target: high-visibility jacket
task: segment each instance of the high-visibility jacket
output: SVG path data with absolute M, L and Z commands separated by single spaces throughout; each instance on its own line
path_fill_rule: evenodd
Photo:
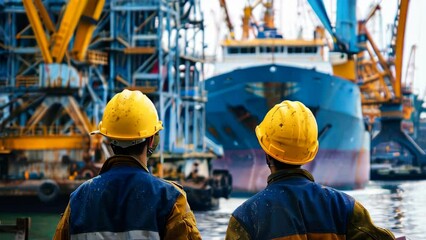
M 172 182 L 158 178 L 150 174 L 146 167 L 132 157 L 116 155 L 108 159 L 104 164 L 99 175 L 83 183 L 71 194 L 70 201 L 57 227 L 54 239 L 175 239 L 202 239 L 196 225 L 195 217 L 187 203 L 186 194 L 180 186 Z
M 226 235 L 226 239 L 251 239 L 255 240 L 270 239 L 283 239 L 287 240 L 298 239 L 332 239 L 336 240 L 351 239 L 395 239 L 392 233 L 388 230 L 377 227 L 373 224 L 368 212 L 361 204 L 348 195 L 332 188 L 323 186 L 314 182 L 312 175 L 308 171 L 301 169 L 292 169 L 290 170 L 281 170 L 269 176 L 267 187 L 263 190 L 250 198 L 235 210 L 231 216 Z

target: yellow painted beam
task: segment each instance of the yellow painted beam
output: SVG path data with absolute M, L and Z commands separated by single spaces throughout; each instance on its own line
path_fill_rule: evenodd
M 9 150 L 43 150 L 66 149 L 80 149 L 87 148 L 87 136 L 57 136 L 27 136 L 11 137 L 7 137 L 3 138 L 0 142 L 0 149 Z
M 398 99 L 402 98 L 401 97 L 401 90 L 402 72 L 403 58 L 404 40 L 406 23 L 409 3 L 409 0 L 402 0 L 400 1 L 399 12 L 399 17 L 397 31 L 395 53 L 395 79 L 396 79 L 394 88 L 395 96 Z
M 366 36 L 370 44 L 373 51 L 371 52 L 368 47 L 370 58 L 373 59 L 374 59 L 374 53 L 376 57 L 377 55 L 378 61 L 378 62 L 382 67 L 384 72 L 388 73 L 390 78 L 391 78 L 392 82 L 394 82 L 394 76 L 393 76 L 388 64 L 386 60 L 383 56 L 380 50 L 376 44 L 375 43 L 369 31 L 366 28 L 365 33 L 366 31 Z
M 124 51 L 125 54 L 152 54 L 156 52 L 156 48 L 154 47 L 127 47 L 129 48 L 125 48 Z
M 31 28 L 31 24 L 30 24 L 24 28 L 15 35 L 15 38 L 18 39 L 35 39 L 35 36 L 33 35 L 23 35 L 25 31 L 26 32 L 29 29 Z
M 48 110 L 50 106 L 46 106 L 45 104 L 41 104 L 35 111 L 32 115 L 30 119 L 27 122 L 26 126 L 30 129 L 31 129 L 35 128 L 36 124 L 44 117 Z
M 76 34 L 73 51 L 76 55 L 77 60 L 82 61 L 84 60 L 89 45 L 94 31 L 96 27 L 96 23 L 89 21 L 88 19 L 82 18 L 77 28 Z M 83 16 L 93 20 L 98 21 L 101 15 L 105 2 L 105 0 L 90 0 L 87 4 L 85 10 L 84 8 Z
M 129 90 L 138 90 L 144 93 L 153 93 L 157 92 L 158 88 L 159 87 L 153 86 L 135 86 L 131 87 L 128 87 Z
M 52 49 L 52 56 L 57 64 L 62 62 L 68 47 L 70 40 L 73 35 L 74 31 L 76 28 L 82 14 L 87 4 L 88 0 L 70 0 L 66 7 L 65 11 L 62 18 L 59 29 L 54 35 L 54 40 L 53 38 L 54 43 Z
M 44 24 L 49 31 L 53 33 L 54 31 L 55 33 L 55 27 L 50 17 L 41 0 L 34 0 L 34 2 L 36 6 L 37 7 L 41 17 L 41 19 L 44 23 Z
M 28 18 L 31 25 L 36 38 L 36 40 L 42 54 L 44 62 L 47 63 L 51 63 L 53 62 L 52 57 L 49 50 L 49 43 L 44 30 L 37 10 L 32 0 L 23 0 L 23 4 Z
M 87 117 L 85 113 L 81 111 L 79 106 L 75 99 L 72 97 L 68 97 L 69 103 L 65 108 L 69 115 L 77 125 L 82 126 L 82 132 L 87 134 L 89 136 L 91 131 L 95 130 L 95 126 L 92 126 L 92 125 L 90 121 Z
M 144 22 L 139 25 L 134 31 L 136 33 L 143 29 L 157 14 L 156 12 L 152 12 L 154 13 L 150 14 L 150 16 L 147 16 L 149 17 L 145 19 Z
M 130 83 L 124 79 L 121 75 L 117 75 L 115 79 L 119 82 L 123 84 L 127 87 L 131 86 L 130 85 Z

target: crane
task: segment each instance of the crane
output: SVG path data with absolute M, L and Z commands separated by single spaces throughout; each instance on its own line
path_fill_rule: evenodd
M 86 0 L 82 1 L 74 0 L 69 0 L 67 7 L 61 17 L 61 21 L 57 32 L 53 26 L 53 23 L 41 0 L 35 0 L 35 3 L 31 0 L 23 0 L 23 4 L 28 18 L 35 35 L 39 47 L 40 47 L 44 62 L 49 64 L 53 62 L 60 63 L 62 62 L 66 51 L 75 30 L 76 32 L 76 36 L 74 42 L 74 47 L 72 51 L 76 53 L 76 58 L 81 61 L 84 59 L 91 38 L 96 25 L 96 21 L 99 20 L 105 1 L 106 0 L 96 0 L 90 1 Z M 44 23 L 46 27 L 51 33 L 51 35 L 46 35 L 41 23 Z M 53 39 L 53 44 L 49 45 L 49 39 Z M 81 16 L 85 17 L 80 20 L 79 20 Z
M 274 21 L 274 10 L 273 8 L 274 4 L 273 0 L 258 0 L 252 4 L 248 4 L 243 10 L 242 25 L 242 40 L 248 39 L 250 35 L 251 30 L 255 36 L 259 37 L 259 33 L 260 32 L 264 33 L 269 32 L 271 33 L 273 38 L 276 34 L 276 29 Z M 253 10 L 260 5 L 264 5 L 263 26 L 260 26 L 256 20 L 253 15 Z M 262 30 L 256 33 L 252 27 L 254 25 L 258 29 L 262 27 Z
M 375 42 L 366 24 L 380 8 L 378 5 L 374 6 L 365 19 L 357 22 L 354 13 L 356 4 L 355 0 L 337 2 L 337 12 L 336 27 L 332 28 L 322 1 L 308 0 L 311 5 L 325 27 L 331 34 L 335 43 L 333 51 L 338 53 L 339 60 L 333 67 L 333 73 L 359 85 L 362 94 L 361 98 L 364 116 L 369 118 L 373 122 L 375 118 L 380 117 L 381 128 L 379 133 L 373 137 L 371 144 L 372 152 L 382 143 L 396 141 L 400 146 L 414 157 L 412 166 L 423 170 L 421 176 L 426 175 L 426 154 L 407 133 L 401 130 L 401 123 L 404 118 L 404 103 L 408 98 L 403 96 L 402 77 L 403 54 L 405 31 L 409 6 L 409 0 L 399 0 L 392 31 L 391 43 L 389 47 L 388 56 L 384 56 Z M 372 162 L 376 158 L 373 153 Z M 409 112 L 409 108 L 406 108 L 405 113 Z M 358 29 L 353 28 L 357 25 Z
M 375 156 L 383 144 L 384 145 L 390 146 L 392 142 L 396 142 L 401 154 L 401 158 L 391 159 L 394 163 L 395 168 L 392 172 L 397 171 L 398 167 L 397 162 L 403 162 L 400 164 L 408 164 L 411 174 L 401 173 L 399 177 L 410 179 L 423 177 L 426 173 L 426 154 L 412 138 L 409 134 L 414 131 L 407 122 L 412 120 L 415 101 L 411 86 L 412 79 L 408 80 L 408 74 L 404 82 L 402 74 L 403 64 L 405 31 L 409 6 L 409 0 L 399 0 L 397 11 L 394 21 L 391 39 L 387 57 L 383 56 L 377 46 L 374 42 L 371 35 L 365 26 L 366 22 L 364 21 L 359 24 L 360 34 L 364 35 L 366 40 L 364 47 L 365 51 L 360 52 L 358 56 L 361 61 L 358 63 L 359 83 L 362 94 L 362 103 L 364 108 L 369 107 L 380 110 L 379 115 L 375 116 L 380 118 L 380 132 L 372 138 L 371 146 L 372 150 L 372 162 L 373 164 L 383 156 Z M 410 65 L 414 59 L 415 51 L 416 47 L 414 45 L 410 53 L 407 75 L 410 71 Z M 378 179 L 395 177 L 374 174 L 374 178 Z M 407 160 L 406 155 L 412 156 L 412 160 Z
M 247 3 L 243 10 L 242 23 L 242 35 L 241 40 L 245 40 L 249 39 L 251 34 L 257 38 L 282 38 L 282 35 L 277 33 L 277 29 L 275 25 L 274 10 L 274 0 L 256 0 L 253 4 Z M 220 5 L 223 10 L 225 14 L 225 19 L 228 29 L 230 37 L 233 41 L 235 38 L 235 34 L 233 25 L 230 18 L 226 2 L 226 0 L 219 0 Z M 253 15 L 253 10 L 261 4 L 264 8 L 262 24 L 257 21 Z
M 332 36 L 335 44 L 332 51 L 339 53 L 338 57 L 343 58 L 348 58 L 333 65 L 333 72 L 334 74 L 345 78 L 359 85 L 362 93 L 362 104 L 366 105 L 401 104 L 402 98 L 401 81 L 403 52 L 405 29 L 409 3 L 409 0 L 400 0 L 398 4 L 398 10 L 394 22 L 392 33 L 392 37 L 389 55 L 387 59 L 383 55 L 374 40 L 366 25 L 376 12 L 380 10 L 380 5 L 375 5 L 364 19 L 357 22 L 355 12 L 356 4 L 355 0 L 337 2 L 337 12 L 336 27 L 333 28 L 325 10 L 322 1 L 308 0 L 314 10 L 325 27 Z M 357 24 L 358 29 L 354 29 Z
M 409 0 L 401 0 L 398 5 L 398 10 L 394 22 L 391 42 L 388 59 L 385 58 L 376 44 L 366 26 L 367 21 L 361 21 L 359 24 L 359 33 L 365 41 L 362 42 L 365 50 L 360 52 L 357 56 L 363 61 L 360 61 L 358 70 L 360 74 L 359 81 L 360 86 L 363 93 L 363 104 L 381 104 L 392 103 L 399 104 L 402 100 L 402 90 L 401 86 L 403 53 L 405 30 Z M 370 19 L 378 7 L 376 6 L 366 19 Z
M 1 24 L 5 24 L 4 19 L 10 19 L 6 26 L 8 32 L 4 37 L 5 46 L 8 50 L 5 57 L 0 60 L 2 68 L 6 67 L 7 83 L 0 88 L 0 95 L 3 101 L 0 105 L 0 109 L 7 112 L 0 117 L 0 185 L 2 195 L 7 194 L 2 190 L 13 187 L 16 195 L 29 195 L 36 194 L 42 202 L 54 202 L 62 192 L 66 194 L 85 179 L 92 177 L 97 173 L 104 156 L 100 154 L 104 145 L 100 137 L 90 137 L 90 132 L 94 130 L 99 119 L 97 112 L 101 109 L 100 96 L 106 93 L 101 90 L 99 95 L 93 90 L 94 78 L 88 79 L 88 72 L 108 63 L 106 53 L 102 52 L 95 53 L 88 49 L 97 22 L 100 18 L 105 2 L 101 0 L 88 1 L 70 0 L 61 8 L 57 7 L 58 2 L 35 0 L 23 0 L 22 2 L 4 3 L 0 12 Z M 99 84 L 98 92 L 105 85 Z M 103 80 L 103 76 L 99 74 L 97 78 Z M 73 49 L 68 51 L 71 42 Z M 11 12 L 11 8 L 20 9 Z
M 234 27 L 231 21 L 229 13 L 226 2 L 226 0 L 219 0 L 221 8 L 224 10 L 225 15 L 225 19 L 228 29 L 230 36 L 231 39 L 235 39 L 235 36 Z

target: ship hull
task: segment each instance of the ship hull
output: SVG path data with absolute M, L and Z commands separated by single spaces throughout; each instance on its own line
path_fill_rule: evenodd
M 315 116 L 318 124 L 320 148 L 315 160 L 304 167 L 313 174 L 316 182 L 341 189 L 353 189 L 362 188 L 369 180 L 370 159 L 369 155 L 370 137 L 366 131 L 362 115 L 359 89 L 355 84 L 343 79 L 315 71 L 315 69 L 308 69 L 273 64 L 239 69 L 212 77 L 206 80 L 206 89 L 208 93 L 208 100 L 206 108 L 207 132 L 209 137 L 224 147 L 224 156 L 212 162 L 215 169 L 228 169 L 233 177 L 233 186 L 234 192 L 257 192 L 265 187 L 267 177 L 270 173 L 265 162 L 265 156 L 257 141 L 254 131 L 255 126 L 260 123 L 267 112 L 273 105 L 285 100 L 296 100 L 302 102 L 311 109 Z

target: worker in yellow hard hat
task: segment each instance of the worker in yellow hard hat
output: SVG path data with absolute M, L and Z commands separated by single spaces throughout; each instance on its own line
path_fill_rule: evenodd
M 148 97 L 139 91 L 124 90 L 113 97 L 107 104 L 97 130 L 92 134 L 101 134 L 110 140 L 110 145 L 115 155 L 107 159 L 100 171 L 99 175 L 87 181 L 80 186 L 71 194 L 70 201 L 57 227 L 54 239 L 171 239 L 201 239 L 199 231 L 196 226 L 195 218 L 187 202 L 186 195 L 181 186 L 176 183 L 157 178 L 148 171 L 147 160 L 154 151 L 159 139 L 159 132 L 163 127 L 154 105 Z
M 268 177 L 268 184 L 266 188 L 250 198 L 235 210 L 231 216 L 226 234 L 226 239 L 394 239 L 393 234 L 388 230 L 377 227 L 373 224 L 368 212 L 361 204 L 348 195 L 332 188 L 323 186 L 314 182 L 313 176 L 307 171 L 300 167 L 305 164 L 314 160 L 319 148 L 317 124 L 314 115 L 305 105 L 297 101 L 283 101 L 272 108 L 266 115 L 261 123 L 256 127 L 255 132 L 261 147 L 264 151 L 266 156 L 266 162 L 272 174 Z

